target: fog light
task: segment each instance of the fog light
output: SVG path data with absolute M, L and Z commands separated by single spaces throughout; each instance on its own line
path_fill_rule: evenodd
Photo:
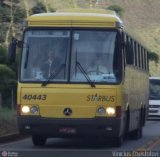
M 106 109 L 106 113 L 111 116 L 115 115 L 115 108 L 111 107 L 107 107 Z
M 105 108 L 101 107 L 99 108 L 98 108 L 97 112 L 98 110 L 98 114 L 102 115 L 106 114 Z
M 23 106 L 22 109 L 23 114 L 24 113 L 28 113 L 29 111 L 29 107 L 27 106 Z
M 33 106 L 30 108 L 30 112 L 33 114 L 39 113 L 38 112 L 39 110 L 37 106 Z

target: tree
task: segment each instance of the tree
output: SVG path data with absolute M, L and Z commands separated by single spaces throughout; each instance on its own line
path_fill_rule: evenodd
M 1 79 L 0 84 L 0 109 L 2 106 L 2 91 L 8 89 L 12 89 L 16 84 L 16 79 L 15 72 L 6 65 L 2 64 L 0 64 L 0 81 Z
M 14 24 L 16 22 L 22 22 L 26 16 L 25 10 L 19 7 L 17 7 L 14 3 L 13 17 Z
M 0 64 L 5 64 L 7 60 L 7 54 L 6 56 L 7 53 L 6 52 L 7 50 L 0 45 Z
M 16 88 L 17 77 L 16 73 L 17 69 L 18 65 L 17 67 L 17 63 L 16 61 L 15 65 L 11 65 L 10 67 L 6 65 L 7 61 L 7 49 L 6 49 L 0 45 L 0 109 L 2 106 L 2 93 L 4 94 L 9 91 L 9 92 L 14 90 L 13 89 L 15 86 Z
M 159 61 L 159 55 L 157 53 L 150 51 L 148 53 L 148 58 L 150 61 L 154 61 L 157 65 Z
M 6 65 L 2 64 L 0 64 L 0 81 L 1 79 L 0 84 L 0 90 L 8 89 L 12 86 L 16 84 L 16 76 L 14 71 Z
M 35 6 L 31 9 L 31 13 L 34 14 L 47 12 L 46 9 L 45 5 L 43 3 L 39 2 L 37 2 L 36 6 Z
M 11 18 L 10 17 L 10 10 L 8 6 L 0 6 L 0 14 L 1 22 L 10 22 Z
M 56 12 L 56 9 L 55 9 L 51 7 L 49 7 L 49 12 Z

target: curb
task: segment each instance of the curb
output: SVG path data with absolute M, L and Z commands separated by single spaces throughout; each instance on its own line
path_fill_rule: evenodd
M 0 137 L 0 144 L 10 142 L 16 141 L 22 139 L 29 137 L 25 135 L 21 135 L 17 133 L 13 134 L 7 135 Z

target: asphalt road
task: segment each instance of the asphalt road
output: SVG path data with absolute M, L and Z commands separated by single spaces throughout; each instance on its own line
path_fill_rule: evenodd
M 142 152 L 141 156 L 149 156 L 147 157 L 154 156 L 160 156 L 160 143 L 160 122 L 159 120 L 153 121 L 148 121 L 147 122 L 143 130 L 143 138 L 139 140 L 136 140 L 126 139 L 121 147 L 114 147 L 112 143 L 106 139 L 102 140 L 94 139 L 90 140 L 84 139 L 60 139 L 58 138 L 48 139 L 46 145 L 42 147 L 38 147 L 33 145 L 30 137 L 22 140 L 16 141 L 13 142 L 0 144 L 0 157 L 6 157 L 10 156 L 17 157 L 26 157 L 39 156 L 37 157 L 43 156 L 50 157 L 48 156 L 63 157 L 86 157 L 84 156 L 91 157 L 97 157 L 122 156 L 140 156 L 140 154 L 135 154 L 140 152 L 141 150 Z M 8 155 L 9 156 L 4 156 L 4 155 L 7 151 Z

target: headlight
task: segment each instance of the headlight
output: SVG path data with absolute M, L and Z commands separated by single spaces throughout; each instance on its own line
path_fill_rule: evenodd
M 97 114 L 104 115 L 106 114 L 105 108 L 101 107 L 99 108 L 98 108 L 97 112 L 99 113 Z
M 23 106 L 22 109 L 23 114 L 24 113 L 28 113 L 30 110 L 28 106 Z
M 30 112 L 33 114 L 37 114 L 39 110 L 37 106 L 33 106 L 30 108 Z
M 114 116 L 115 114 L 115 108 L 113 107 L 107 107 L 106 109 L 106 113 L 110 116 Z

